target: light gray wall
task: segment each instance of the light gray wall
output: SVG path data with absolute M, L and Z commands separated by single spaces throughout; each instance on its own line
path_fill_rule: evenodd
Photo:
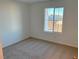
M 20 41 L 28 37 L 29 37 L 29 5 L 27 4 L 22 3 L 18 2 L 12 2 L 14 1 L 10 2 L 11 1 L 7 2 L 3 2 L 1 5 L 0 3 L 0 37 L 2 40 L 3 47 L 6 47 L 10 45 Z
M 40 3 L 32 4 L 31 9 L 31 15 L 30 13 L 31 21 L 30 25 L 31 23 L 31 31 L 30 35 L 37 38 L 43 39 L 49 41 L 58 43 L 67 45 L 75 47 L 77 47 L 77 40 L 78 42 L 77 37 L 77 0 L 65 0 L 62 2 L 45 2 L 41 3 L 40 1 Z M 63 6 L 65 8 L 64 13 L 63 29 L 63 32 L 61 33 L 48 33 L 44 32 L 44 9 L 46 8 L 53 7 L 54 6 Z

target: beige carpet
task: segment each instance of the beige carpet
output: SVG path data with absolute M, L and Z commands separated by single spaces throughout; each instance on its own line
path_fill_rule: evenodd
M 29 40 L 25 40 L 21 42 L 20 42 L 17 44 L 11 46 L 4 49 L 4 55 L 5 59 L 73 59 L 74 54 L 75 55 L 74 51 L 75 52 L 78 50 L 75 48 L 69 47 L 57 44 L 53 43 L 50 43 L 45 41 L 33 39 L 27 39 Z

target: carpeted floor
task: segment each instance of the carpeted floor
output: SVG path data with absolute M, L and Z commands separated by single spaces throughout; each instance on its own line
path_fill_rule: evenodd
M 78 50 L 75 48 L 65 46 L 53 43 L 51 43 L 44 41 L 40 40 L 36 39 L 38 40 L 34 39 L 27 39 L 29 40 L 25 40 L 16 44 L 13 45 L 6 48 L 4 48 L 4 56 L 5 58 L 3 59 L 73 59 L 74 55 L 75 55 L 74 52 L 78 53 L 76 51 Z

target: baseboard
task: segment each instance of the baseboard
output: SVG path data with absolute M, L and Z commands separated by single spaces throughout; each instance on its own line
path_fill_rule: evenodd
M 30 36 L 32 37 L 28 37 L 31 39 L 36 39 L 44 41 L 51 43 L 57 44 L 70 47 L 74 48 L 78 48 L 79 47 L 71 46 L 64 44 L 53 42 L 46 40 L 40 38 L 34 37 Z
M 19 40 L 15 42 L 14 42 L 11 44 L 9 44 L 2 47 L 5 48 L 18 44 L 19 42 L 20 44 L 20 42 L 30 38 L 29 36 L 24 39 L 20 40 Z
M 31 37 L 27 37 L 24 39 L 14 43 L 7 46 L 3 47 L 4 48 L 15 45 L 21 42 L 22 41 L 26 40 L 27 39 L 36 39 L 44 41 L 51 43 L 57 44 L 70 47 L 77 48 L 77 47 L 70 46 L 63 44 L 58 43 L 54 42 L 53 42 L 46 40 L 40 38 L 29 36 Z

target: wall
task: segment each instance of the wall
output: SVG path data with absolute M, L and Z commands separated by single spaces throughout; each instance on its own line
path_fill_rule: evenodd
M 65 0 L 61 2 L 43 2 L 32 4 L 31 9 L 30 15 L 31 19 L 31 23 L 29 24 L 31 24 L 31 28 L 30 35 L 33 37 L 39 38 L 45 40 L 53 42 L 67 45 L 75 47 L 77 47 L 77 0 Z M 53 7 L 54 6 L 63 6 L 65 8 L 64 13 L 63 28 L 63 32 L 61 33 L 50 33 L 44 32 L 44 9 L 49 7 Z
M 62 2 L 45 2 L 35 3 L 30 5 L 25 3 L 15 2 L 11 1 L 13 2 L 10 2 L 6 1 L 2 3 L 0 0 L 0 39 L 2 39 L 3 47 L 6 47 L 10 45 L 20 41 L 30 36 L 31 36 L 45 40 L 58 43 L 67 45 L 75 47 L 77 47 L 77 40 L 78 42 L 77 37 L 77 12 L 78 14 L 77 9 L 77 0 L 65 0 Z M 54 6 L 64 6 L 65 10 L 64 15 L 63 28 L 63 32 L 61 33 L 50 33 L 44 32 L 44 9 L 48 7 L 52 7 Z
M 17 2 L 11 1 L 8 2 L 7 0 L 5 3 L 4 1 L 1 5 L 0 3 L 0 38 L 2 41 L 3 47 L 6 47 L 10 45 L 20 41 L 28 37 L 29 37 L 29 5 L 24 3 Z

